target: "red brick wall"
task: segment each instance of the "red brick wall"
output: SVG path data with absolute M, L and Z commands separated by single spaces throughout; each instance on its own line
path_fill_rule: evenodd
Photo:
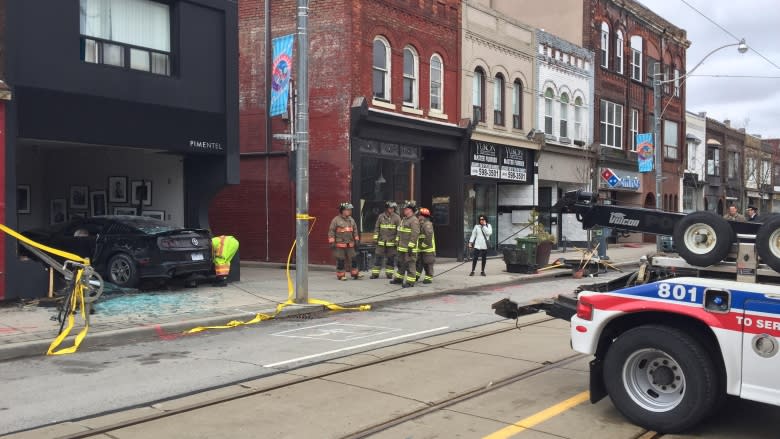
M 403 53 L 404 44 L 413 44 L 420 55 L 420 108 L 428 107 L 429 59 L 435 51 L 442 56 L 445 67 L 445 110 L 451 123 L 459 120 L 459 0 L 392 1 L 386 0 L 311 0 L 309 21 L 310 151 L 310 214 L 319 218 L 310 236 L 310 263 L 317 264 L 332 262 L 326 238 L 327 227 L 341 201 L 351 201 L 350 107 L 354 97 L 365 96 L 370 100 L 372 90 L 371 75 L 372 44 L 374 36 L 381 33 L 391 41 L 393 52 L 393 102 L 398 105 L 400 114 Z M 270 243 L 266 251 L 265 158 L 243 156 L 241 164 L 241 184 L 224 189 L 213 201 L 210 217 L 212 229 L 216 234 L 233 234 L 241 241 L 241 259 L 283 261 L 286 257 L 295 235 L 295 189 L 288 177 L 288 161 L 286 157 L 271 157 L 270 162 Z M 262 0 L 242 0 L 239 4 L 239 22 L 240 140 L 242 153 L 265 151 L 264 30 Z M 295 32 L 296 0 L 272 0 L 272 28 L 274 37 Z M 289 133 L 289 124 L 276 117 L 273 126 L 273 133 Z M 282 151 L 287 146 L 275 141 L 271 150 Z M 292 76 L 297 79 L 296 67 Z

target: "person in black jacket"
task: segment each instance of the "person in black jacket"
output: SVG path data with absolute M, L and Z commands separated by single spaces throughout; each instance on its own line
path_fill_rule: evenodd
M 747 208 L 746 213 L 746 221 L 751 222 L 760 222 L 758 212 L 755 206 L 751 205 L 750 204 Z

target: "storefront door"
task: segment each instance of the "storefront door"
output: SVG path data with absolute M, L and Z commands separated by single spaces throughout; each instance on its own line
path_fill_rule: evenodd
M 480 215 L 484 215 L 488 218 L 488 222 L 492 228 L 492 234 L 490 238 L 490 249 L 489 254 L 495 254 L 498 234 L 497 207 L 497 183 L 475 183 L 467 182 L 464 186 L 464 243 L 470 239 L 472 231 L 477 222 Z

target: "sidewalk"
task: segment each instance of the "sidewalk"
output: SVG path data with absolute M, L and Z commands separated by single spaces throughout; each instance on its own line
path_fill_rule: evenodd
M 249 320 L 258 313 L 273 314 L 277 303 L 287 300 L 287 281 L 282 264 L 268 264 L 246 263 L 241 266 L 242 281 L 220 288 L 206 284 L 199 287 L 172 291 L 148 291 L 132 294 L 103 295 L 94 307 L 96 311 L 91 317 L 90 331 L 81 346 L 91 346 L 124 340 L 131 336 L 135 339 L 156 337 L 170 339 L 178 337 L 182 331 L 198 326 L 222 325 L 232 320 Z M 486 270 L 487 276 L 468 276 L 472 264 L 443 258 L 437 261 L 434 282 L 428 285 L 419 283 L 413 288 L 400 289 L 398 285 L 390 285 L 385 277 L 370 281 L 366 272 L 363 280 L 338 282 L 332 270 L 309 270 L 309 297 L 348 306 L 368 304 L 374 305 L 441 294 L 446 292 L 471 291 L 487 286 L 548 278 L 568 272 L 563 269 L 553 269 L 534 274 L 507 273 L 501 257 L 488 259 Z M 58 323 L 52 319 L 56 314 L 55 308 L 41 308 L 35 302 L 24 305 L 7 305 L 0 308 L 0 361 L 19 357 L 44 354 L 58 332 Z M 643 244 L 638 246 L 612 245 L 608 252 L 611 264 L 618 266 L 636 264 L 641 256 L 655 252 L 655 244 Z M 323 311 L 321 305 L 293 305 L 285 308 L 281 316 L 299 315 Z M 551 262 L 559 258 L 580 259 L 581 253 L 577 251 L 553 252 Z M 71 337 L 61 345 L 70 347 Z M 77 333 L 80 326 L 76 325 L 72 334 Z

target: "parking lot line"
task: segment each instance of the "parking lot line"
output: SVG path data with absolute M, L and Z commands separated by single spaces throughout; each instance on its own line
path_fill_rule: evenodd
M 560 414 L 588 400 L 589 400 L 589 392 L 586 391 L 545 409 L 504 428 L 484 437 L 483 439 L 506 439 L 514 435 L 531 428 Z
M 265 365 L 263 367 L 271 368 L 292 363 L 337 353 L 369 346 L 415 336 L 449 329 L 448 325 L 441 327 L 398 336 L 375 341 L 328 351 L 301 357 Z

